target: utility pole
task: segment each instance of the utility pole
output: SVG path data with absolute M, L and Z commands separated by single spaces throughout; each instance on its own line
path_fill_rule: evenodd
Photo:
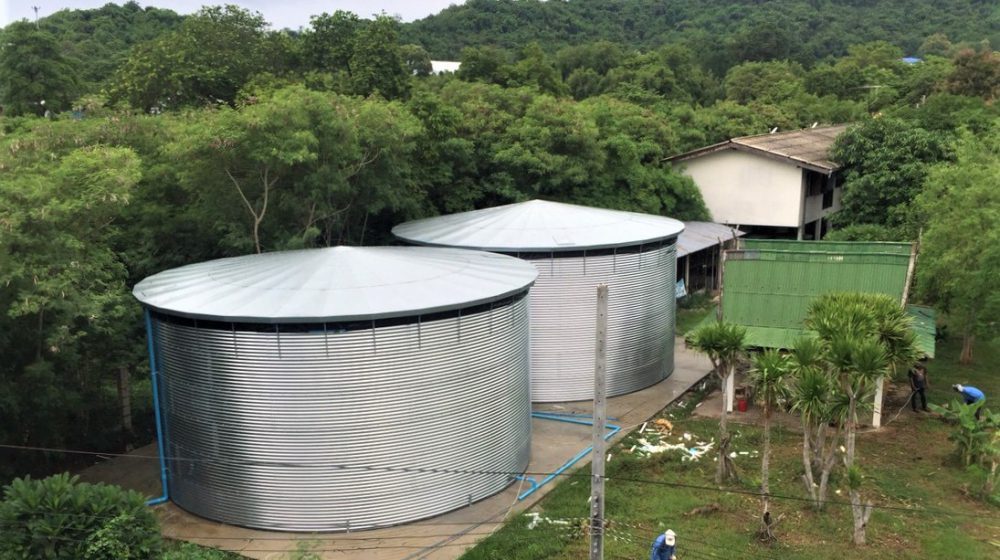
M 40 28 L 39 27 L 38 18 L 38 14 L 40 7 L 38 6 L 32 6 L 35 15 L 35 19 L 36 29 Z
M 597 307 L 593 427 L 592 460 L 591 525 L 591 546 L 590 560 L 603 560 L 604 540 L 604 490 L 605 456 L 606 392 L 608 288 L 607 284 L 598 284 L 597 289 Z

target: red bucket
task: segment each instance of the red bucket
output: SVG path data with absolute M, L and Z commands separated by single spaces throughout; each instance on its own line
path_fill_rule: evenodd
M 737 401 L 737 408 L 739 412 L 746 412 L 748 408 L 748 404 L 747 399 L 743 398 L 739 398 Z

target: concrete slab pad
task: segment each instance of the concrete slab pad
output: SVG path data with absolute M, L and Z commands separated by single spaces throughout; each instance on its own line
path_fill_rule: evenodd
M 452 560 L 500 527 L 508 516 L 531 508 L 559 482 L 558 478 L 519 501 L 517 495 L 531 487 L 527 482 L 517 482 L 498 494 L 465 507 L 433 518 L 390 528 L 350 533 L 299 534 L 264 531 L 221 524 L 195 516 L 170 503 L 155 507 L 165 536 L 238 553 L 250 558 L 272 560 L 282 559 L 301 546 L 325 559 L 356 560 Z M 671 377 L 652 387 L 608 400 L 608 421 L 623 428 L 611 442 L 617 441 L 681 396 L 710 372 L 711 365 L 707 358 L 685 348 L 683 339 L 675 340 L 675 371 Z M 554 472 L 591 444 L 591 427 L 536 418 L 532 425 L 532 453 L 528 473 L 540 481 L 543 474 Z M 126 457 L 118 457 L 78 473 L 84 481 L 114 483 L 155 497 L 161 494 L 156 444 L 135 450 Z M 536 405 L 534 410 L 585 415 L 592 414 L 592 402 L 579 402 Z M 579 469 L 589 464 L 589 457 L 584 457 L 572 469 Z

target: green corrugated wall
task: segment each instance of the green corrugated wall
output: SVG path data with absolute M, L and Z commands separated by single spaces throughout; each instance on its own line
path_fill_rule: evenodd
M 850 244 L 850 250 L 836 251 L 838 243 L 747 240 L 746 250 L 727 252 L 723 277 L 723 316 L 725 320 L 747 327 L 750 346 L 788 348 L 802 332 L 802 324 L 811 301 L 824 293 L 851 291 L 886 294 L 897 300 L 902 300 L 911 249 L 909 244 Z M 877 245 L 876 252 L 864 251 L 862 245 Z M 769 247 L 778 247 L 797 250 L 774 250 Z
M 912 247 L 911 243 L 895 242 L 846 242 L 824 241 L 804 241 L 761 239 L 749 239 L 743 238 L 740 243 L 740 248 L 751 249 L 759 249 L 787 251 L 829 252 L 851 254 L 887 253 L 892 254 L 909 255 Z

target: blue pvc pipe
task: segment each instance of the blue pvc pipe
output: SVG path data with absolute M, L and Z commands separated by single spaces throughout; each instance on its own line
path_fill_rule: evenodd
M 592 415 L 583 413 L 571 412 L 542 411 L 541 411 L 538 411 L 534 413 L 543 415 L 560 417 L 581 418 L 592 418 Z M 618 421 L 619 419 L 615 417 L 607 417 L 607 420 Z
M 162 504 L 169 500 L 165 446 L 164 445 L 163 426 L 160 408 L 159 389 L 159 374 L 156 363 L 154 347 L 154 337 L 149 309 L 144 310 L 147 341 L 151 373 L 152 394 L 154 403 L 154 411 L 160 467 L 160 473 L 162 492 L 161 496 L 147 501 L 145 505 L 150 506 Z
M 540 488 L 570 468 L 593 451 L 593 446 L 589 446 L 551 473 L 518 496 L 519 501 L 523 500 L 532 494 Z M 557 414 L 542 412 L 532 412 L 531 416 L 540 419 L 564 422 L 576 424 L 593 426 L 593 422 L 582 420 L 572 417 L 561 416 Z M 621 430 L 620 426 L 610 424 L 606 424 L 606 428 L 610 430 L 603 438 L 606 440 L 610 439 Z

